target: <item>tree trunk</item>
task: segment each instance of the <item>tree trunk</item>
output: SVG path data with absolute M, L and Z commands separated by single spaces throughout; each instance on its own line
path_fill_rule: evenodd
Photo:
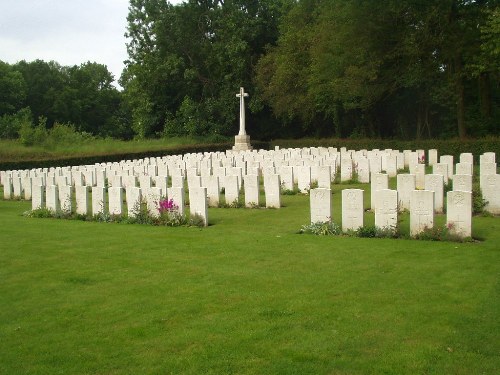
M 460 139 L 464 139 L 466 137 L 465 114 L 465 91 L 463 79 L 462 74 L 462 62 L 460 54 L 458 53 L 455 58 L 455 68 L 456 84 L 457 106 L 457 116 L 458 134 Z
M 488 72 L 484 72 L 479 75 L 479 89 L 480 111 L 482 116 L 486 118 L 491 118 L 492 114 L 492 103 L 490 83 L 490 77 Z

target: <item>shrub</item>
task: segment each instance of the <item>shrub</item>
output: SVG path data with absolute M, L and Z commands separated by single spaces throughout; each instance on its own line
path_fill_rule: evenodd
M 478 183 L 477 181 L 473 183 L 472 196 L 472 206 L 473 214 L 476 215 L 485 213 L 484 209 L 488 202 L 484 199 L 482 193 L 479 182 Z
M 298 233 L 303 234 L 326 235 L 339 235 L 342 233 L 341 229 L 338 224 L 331 221 L 325 222 L 318 222 L 307 225 L 303 225 Z

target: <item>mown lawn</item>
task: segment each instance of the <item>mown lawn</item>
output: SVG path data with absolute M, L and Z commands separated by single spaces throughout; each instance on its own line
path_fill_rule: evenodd
M 309 200 L 303 196 L 284 196 L 282 209 L 209 209 L 209 228 L 165 228 L 136 225 L 24 218 L 21 213 L 30 208 L 29 202 L 0 201 L 0 374 L 373 374 L 497 374 L 500 370 L 500 244 L 500 218 L 474 217 L 473 235 L 486 240 L 474 243 L 456 243 L 302 235 L 296 234 L 301 225 L 309 222 Z M 340 221 L 340 193 L 334 193 L 334 220 Z

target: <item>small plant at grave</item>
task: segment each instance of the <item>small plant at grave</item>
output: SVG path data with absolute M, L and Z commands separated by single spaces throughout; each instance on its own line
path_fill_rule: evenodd
M 132 209 L 132 215 L 127 218 L 127 222 L 131 223 L 144 224 L 154 225 L 157 221 L 150 213 L 146 201 L 143 197 L 141 200 L 135 203 Z
M 229 208 L 243 208 L 245 207 L 244 202 L 240 199 L 236 199 L 231 203 L 229 204 Z
M 331 221 L 321 222 L 312 223 L 308 225 L 303 225 L 299 231 L 299 234 L 304 234 L 325 235 L 338 235 L 342 234 L 341 227 L 340 229 L 339 225 Z
M 344 184 L 358 184 L 359 182 L 359 178 L 358 163 L 353 163 L 353 167 L 352 172 L 351 179 L 348 180 L 340 183 Z
M 182 226 L 189 225 L 189 219 L 184 215 L 180 214 L 178 205 L 174 203 L 173 199 L 161 199 L 158 204 L 158 208 L 159 214 L 158 222 L 160 225 L 171 226 Z
M 300 194 L 300 189 L 297 187 L 299 186 L 294 186 L 293 189 L 288 189 L 284 187 L 283 183 L 282 182 L 280 190 L 281 195 L 296 195 Z
M 358 237 L 365 238 L 400 238 L 399 227 L 386 227 L 382 228 L 374 225 L 364 226 L 357 229 L 353 234 Z
M 204 226 L 204 220 L 202 216 L 198 214 L 193 214 L 189 219 L 189 226 L 205 227 Z
M 421 164 L 425 164 L 426 161 L 425 156 L 426 155 L 421 155 L 423 156 L 419 156 L 418 159 L 418 163 Z
M 318 188 L 319 184 L 318 186 L 318 181 L 316 180 L 312 180 L 310 186 L 309 190 L 313 189 Z
M 27 211 L 23 213 L 23 216 L 31 218 L 54 218 L 55 216 L 53 211 L 45 207 L 40 207 L 42 208 L 35 208 L 37 209 Z
M 488 203 L 483 197 L 479 182 L 474 181 L 472 188 L 472 211 L 473 215 L 485 214 L 486 212 L 484 209 L 485 207 Z
M 109 212 L 102 210 L 100 210 L 102 211 L 92 216 L 92 220 L 94 221 L 101 222 L 110 222 L 114 221 L 112 215 L 109 214 Z
M 414 239 L 420 240 L 433 241 L 443 241 L 448 239 L 449 235 L 449 228 L 446 226 L 435 226 L 437 227 L 427 228 L 429 227 L 424 228 L 421 232 L 414 236 Z

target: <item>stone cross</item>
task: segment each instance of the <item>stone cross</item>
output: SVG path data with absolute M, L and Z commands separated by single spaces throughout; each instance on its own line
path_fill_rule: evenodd
M 240 93 L 235 96 L 240 98 L 240 124 L 239 135 L 246 135 L 245 126 L 245 111 L 244 98 L 249 96 L 249 94 L 244 92 L 244 88 L 240 86 Z

